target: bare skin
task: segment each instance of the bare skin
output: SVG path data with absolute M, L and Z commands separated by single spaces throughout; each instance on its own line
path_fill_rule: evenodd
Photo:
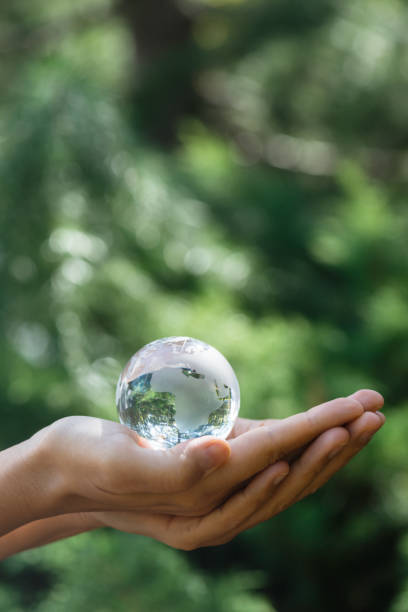
M 188 550 L 225 543 L 241 532 L 272 517 L 318 489 L 363 448 L 384 423 L 385 417 L 379 412 L 384 400 L 376 391 L 362 390 L 347 398 L 340 398 L 285 419 L 256 421 L 239 418 L 228 441 L 205 437 L 181 444 L 169 450 L 153 450 L 131 430 L 117 423 L 86 417 L 69 417 L 56 422 L 23 443 L 1 453 L 0 483 L 5 494 L 0 506 L 0 558 L 4 558 L 21 550 L 104 526 L 151 537 L 176 548 Z

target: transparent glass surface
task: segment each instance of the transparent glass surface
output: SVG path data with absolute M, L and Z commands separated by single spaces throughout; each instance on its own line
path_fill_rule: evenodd
M 205 435 L 226 438 L 230 432 L 238 415 L 240 399 L 239 384 L 231 365 L 219 351 L 204 342 L 188 337 L 171 337 L 157 340 L 147 345 L 134 354 L 120 376 L 117 387 L 116 400 L 120 421 L 134 430 L 158 448 L 170 447 L 183 441 Z

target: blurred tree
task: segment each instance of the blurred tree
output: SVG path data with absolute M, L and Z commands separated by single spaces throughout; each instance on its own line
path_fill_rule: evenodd
M 192 18 L 186 13 L 172 0 L 154 0 L 147 5 L 133 2 L 129 0 L 120 0 L 117 5 L 117 11 L 131 31 L 133 47 L 133 60 L 129 90 L 133 104 L 135 122 L 139 131 L 163 147 L 174 145 L 177 140 L 178 126 L 180 121 L 186 114 L 191 115 L 197 111 L 197 96 L 193 86 L 195 63 L 192 56 L 195 50 L 191 48 Z M 165 107 L 163 107 L 163 95 L 165 95 Z
M 321 493 L 224 547 L 182 554 L 140 538 L 97 532 L 10 559 L 1 566 L 0 606 L 7 610 L 138 609 L 264 611 L 296 611 L 404 612 L 406 604 L 408 491 L 407 455 L 408 273 L 407 144 L 407 13 L 404 1 L 347 0 L 339 5 L 326 0 L 311 3 L 258 0 L 189 0 L 140 3 L 87 0 L 81 3 L 20 0 L 0 7 L 0 84 L 0 183 L 0 328 L 3 340 L 0 362 L 1 445 L 11 445 L 65 414 L 84 413 L 115 419 L 113 391 L 121 366 L 135 349 L 159 336 L 190 334 L 217 346 L 234 364 L 242 389 L 244 415 L 282 417 L 324 400 L 366 386 L 380 389 L 392 407 L 386 428 L 365 453 Z

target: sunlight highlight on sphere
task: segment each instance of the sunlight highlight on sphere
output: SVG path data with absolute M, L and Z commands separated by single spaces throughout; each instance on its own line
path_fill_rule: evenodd
M 188 337 L 170 337 L 157 340 L 145 346 L 133 355 L 120 376 L 117 386 L 116 401 L 120 421 L 151 442 L 154 447 L 167 448 L 189 439 L 209 435 L 225 439 L 230 432 L 238 415 L 240 400 L 239 384 L 231 365 L 219 351 L 204 342 Z

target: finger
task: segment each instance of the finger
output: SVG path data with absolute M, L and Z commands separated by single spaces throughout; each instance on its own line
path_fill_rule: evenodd
M 224 440 L 205 437 L 201 437 L 188 442 L 186 444 L 178 445 L 169 450 L 163 457 L 163 464 L 162 469 L 166 466 L 166 482 L 172 492 L 184 491 L 188 489 L 227 461 L 231 452 L 229 444 Z M 160 482 L 160 468 L 157 464 L 155 467 L 156 472 L 157 482 Z M 163 493 L 163 488 L 159 491 Z
M 183 549 L 189 550 L 199 547 L 212 545 L 220 539 L 226 542 L 233 538 L 240 530 L 240 525 L 246 522 L 251 515 L 270 498 L 277 486 L 286 478 L 290 468 L 286 462 L 281 461 L 269 467 L 252 479 L 246 487 L 235 494 L 221 506 L 204 517 L 187 521 L 180 518 L 180 525 L 184 526 L 181 540 Z M 180 534 L 175 534 L 176 540 L 180 543 Z
M 167 450 L 156 450 L 140 446 L 137 434 L 135 434 L 136 443 L 132 449 L 132 454 L 126 458 L 126 469 L 130 468 L 132 463 L 136 488 L 146 493 L 177 493 L 188 489 L 227 461 L 230 455 L 230 445 L 224 440 L 205 436 L 175 446 Z M 128 475 L 132 478 L 132 470 Z
M 302 493 L 301 499 L 313 493 L 321 487 L 335 474 L 342 468 L 358 453 L 366 446 L 376 432 L 381 428 L 385 421 L 385 417 L 382 413 L 378 413 L 367 412 L 358 419 L 348 426 L 350 436 L 350 440 L 346 447 L 334 458 L 330 462 L 326 467 Z
M 360 403 L 365 411 L 371 411 L 376 412 L 382 408 L 384 403 L 384 399 L 382 395 L 375 391 L 367 389 L 361 389 L 354 393 L 349 396 L 349 398 L 354 399 Z M 301 455 L 305 449 L 304 446 L 297 449 L 285 457 L 285 458 L 290 464 Z
M 292 505 L 301 495 L 304 490 L 313 482 L 335 454 L 341 451 L 349 441 L 350 435 L 346 429 L 342 427 L 336 427 L 322 434 L 307 448 L 303 454 L 291 467 L 289 475 L 276 490 L 272 498 L 250 518 L 242 528 L 248 529 L 264 521 L 281 512 Z
M 378 411 L 383 407 L 384 403 L 384 399 L 382 395 L 376 391 L 368 389 L 361 389 L 349 396 L 349 397 L 354 399 L 358 401 L 363 407 L 365 411 Z
M 209 540 L 220 538 L 231 531 L 231 525 L 240 523 L 253 513 L 256 507 L 262 504 L 270 496 L 271 492 L 287 474 L 289 470 L 288 464 L 282 461 L 271 466 L 252 480 L 246 488 L 238 492 L 221 507 L 213 511 L 204 517 L 196 518 L 175 516 L 170 514 L 159 514 L 139 512 L 102 513 L 106 524 L 111 524 L 120 514 L 120 523 L 125 531 L 148 536 L 159 540 L 171 546 L 188 550 L 202 546 Z
M 318 406 L 307 411 L 276 422 L 271 426 L 259 427 L 230 441 L 231 456 L 228 462 L 206 480 L 208 485 L 216 481 L 218 486 L 224 490 L 228 490 L 251 477 L 255 474 L 299 447 L 311 442 L 315 438 L 324 431 L 343 424 L 361 415 L 363 411 L 361 404 L 354 399 L 340 398 Z
M 350 398 L 359 401 L 365 410 L 377 411 L 381 409 L 384 403 L 384 399 L 382 395 L 376 391 L 368 389 L 361 389 L 348 396 Z M 258 420 L 242 418 L 237 418 L 229 438 L 235 438 L 255 428 L 270 425 L 276 423 L 278 419 L 270 419 Z
M 270 419 L 258 420 L 242 418 L 237 418 L 233 428 L 228 438 L 229 439 L 235 438 L 256 428 L 261 427 L 272 425 L 278 421 L 278 419 Z

